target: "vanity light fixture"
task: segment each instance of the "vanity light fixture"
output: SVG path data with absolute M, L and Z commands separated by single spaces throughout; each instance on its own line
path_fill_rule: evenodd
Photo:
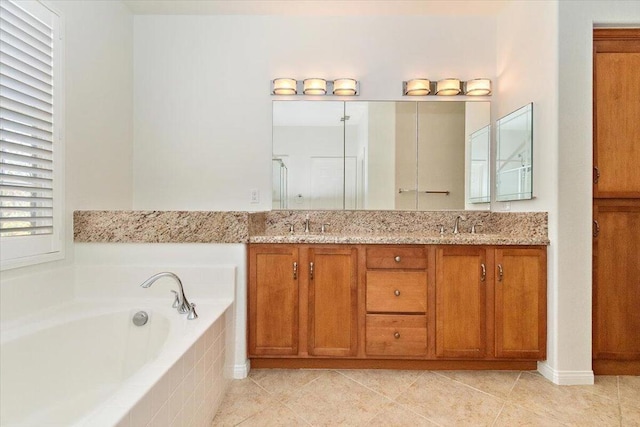
M 464 95 L 476 96 L 491 95 L 492 91 L 491 86 L 491 80 L 484 78 L 480 78 L 476 79 L 473 79 L 465 82 L 464 87 Z
M 320 78 L 307 78 L 302 81 L 298 81 L 292 78 L 276 78 L 271 83 L 271 95 L 319 95 L 354 96 L 359 95 L 359 81 L 349 78 L 342 78 L 334 80 L 327 80 Z
M 430 80 L 426 79 L 414 79 L 403 82 L 403 95 L 412 96 L 423 96 L 431 94 L 431 84 Z
M 423 96 L 428 95 L 451 96 L 461 95 L 476 96 L 486 96 L 492 94 L 491 80 L 487 78 L 478 78 L 469 80 L 464 82 L 456 78 L 448 78 L 439 80 L 436 82 L 422 78 L 403 81 L 403 96 Z
M 297 95 L 297 80 L 290 78 L 277 78 L 272 81 L 272 95 Z
M 443 96 L 454 96 L 460 94 L 462 90 L 461 85 L 461 81 L 458 79 L 452 78 L 448 78 L 437 81 L 435 94 Z
M 337 79 L 333 81 L 333 94 L 335 95 L 350 96 L 354 96 L 358 94 L 358 83 L 356 80 L 348 78 L 340 78 L 342 79 Z
M 325 95 L 327 92 L 327 82 L 325 79 L 317 78 L 311 78 L 303 80 L 303 95 Z

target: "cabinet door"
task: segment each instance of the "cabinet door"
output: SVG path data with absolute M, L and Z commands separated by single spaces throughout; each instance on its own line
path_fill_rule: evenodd
M 496 358 L 534 359 L 543 360 L 546 354 L 546 252 L 545 248 L 531 249 L 503 248 L 495 251 L 495 342 Z
M 486 350 L 486 287 L 490 273 L 486 260 L 486 250 L 481 247 L 471 247 L 443 246 L 437 248 L 436 259 L 436 356 L 446 358 L 484 358 Z
M 298 355 L 298 322 L 299 293 L 298 286 L 298 250 L 294 246 L 286 245 L 251 245 L 249 251 L 249 346 L 249 355 Z
M 594 198 L 640 198 L 640 172 L 638 168 L 640 161 L 640 151 L 638 147 L 640 140 L 640 83 L 640 31 L 629 29 L 622 30 L 624 40 L 612 38 L 614 30 L 608 29 L 595 29 L 594 34 L 594 165 Z
M 308 332 L 309 354 L 316 356 L 350 356 L 357 353 L 357 249 L 348 247 L 340 248 L 333 248 L 312 248 L 308 250 L 309 268 L 308 272 L 309 278 Z
M 596 223 L 594 232 L 593 271 L 593 302 L 594 308 L 593 335 L 594 359 L 640 360 L 640 205 L 639 201 L 628 201 L 626 206 L 608 206 L 605 200 L 594 205 L 594 216 Z

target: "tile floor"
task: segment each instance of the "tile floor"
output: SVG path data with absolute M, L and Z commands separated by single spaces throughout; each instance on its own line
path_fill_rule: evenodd
M 594 386 L 556 386 L 535 372 L 459 371 L 326 370 L 252 370 L 248 378 L 233 381 L 211 426 L 467 426 L 640 426 L 640 376 L 598 376 Z

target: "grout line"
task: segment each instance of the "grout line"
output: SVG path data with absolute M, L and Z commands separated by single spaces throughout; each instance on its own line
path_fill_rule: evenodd
M 448 377 L 447 376 L 437 372 L 438 371 L 430 371 L 441 377 L 453 382 L 464 386 L 475 391 L 477 391 L 487 395 L 505 402 L 507 399 L 500 396 L 497 396 L 488 392 L 481 390 L 470 385 L 455 379 Z
M 524 372 L 520 371 L 516 379 L 512 385 L 512 386 L 507 394 L 507 401 L 511 395 L 511 394 L 515 388 L 523 373 Z
M 492 427 L 495 426 L 503 410 L 506 405 L 506 400 L 502 405 L 492 424 L 491 425 Z
M 619 419 L 620 427 L 624 426 L 623 425 L 622 405 L 620 391 L 620 376 L 616 376 L 617 395 L 618 401 Z

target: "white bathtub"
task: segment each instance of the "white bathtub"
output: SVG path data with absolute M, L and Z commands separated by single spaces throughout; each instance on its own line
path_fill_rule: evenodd
M 232 299 L 196 300 L 199 319 L 189 320 L 171 307 L 171 300 L 150 298 L 143 300 L 80 300 L 54 308 L 29 319 L 3 325 L 1 340 L 0 383 L 0 426 L 132 426 L 206 426 L 211 421 L 228 382 L 224 377 L 226 326 L 232 316 Z M 141 309 L 149 314 L 149 322 L 140 328 L 132 324 L 132 316 Z

